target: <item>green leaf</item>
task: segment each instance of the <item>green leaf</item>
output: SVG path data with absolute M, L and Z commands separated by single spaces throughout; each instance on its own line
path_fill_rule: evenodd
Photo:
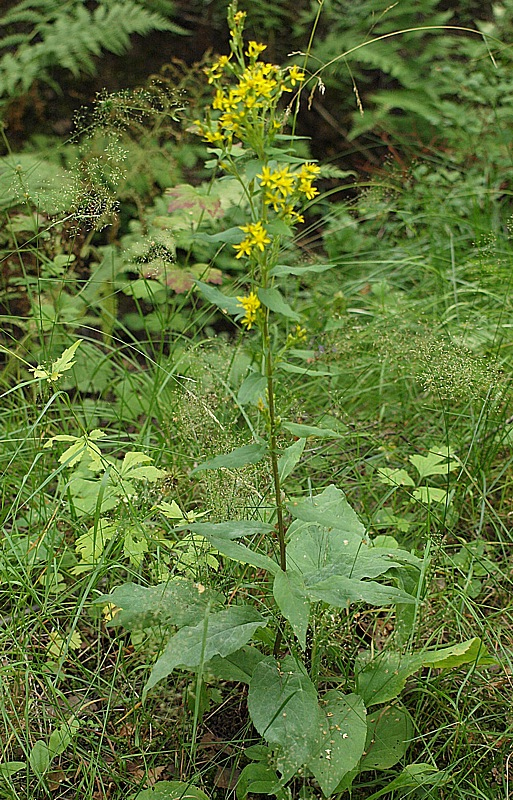
M 239 390 L 237 397 L 237 402 L 241 405 L 245 405 L 251 403 L 257 403 L 260 398 L 265 398 L 266 394 L 267 380 L 260 372 L 251 372 L 244 380 Z
M 269 743 L 279 746 L 277 758 L 277 768 L 282 774 L 282 781 L 287 781 L 295 774 L 298 768 L 309 761 L 316 751 L 321 714 L 318 706 L 316 689 L 306 673 L 291 656 L 287 656 L 278 664 L 271 656 L 256 666 L 249 688 L 248 703 L 249 714 L 256 729 Z
M 219 290 L 214 287 L 200 281 L 196 280 L 195 283 L 200 293 L 207 301 L 216 306 L 225 314 L 240 315 L 243 311 L 239 302 L 235 296 L 226 296 Z
M 12 776 L 26 767 L 26 762 L 10 761 L 0 764 L 0 779 L 8 780 Z
M 47 371 L 39 367 L 34 370 L 33 369 L 35 377 L 44 378 L 50 381 L 56 381 L 61 377 L 62 373 L 71 369 L 75 363 L 74 359 L 74 355 L 77 349 L 81 344 L 83 340 L 78 338 L 69 348 L 68 347 L 55 362 L 53 362 L 49 371 Z
M 237 448 L 229 453 L 211 458 L 203 462 L 190 472 L 191 475 L 199 471 L 223 468 L 234 469 L 240 468 L 248 464 L 254 464 L 258 462 L 267 455 L 267 449 L 266 445 L 252 444 Z
M 312 426 L 289 422 L 282 422 L 282 427 L 290 432 L 294 436 L 303 437 L 332 438 L 338 439 L 343 438 L 343 434 L 327 428 L 323 428 L 316 426 Z
M 178 781 L 157 781 L 151 789 L 150 787 L 132 796 L 131 800 L 209 800 L 209 797 L 203 791 L 189 783 Z
M 337 265 L 333 264 L 314 264 L 316 263 L 304 266 L 296 266 L 278 265 L 270 270 L 269 275 L 275 277 L 279 277 L 291 275 L 300 276 L 310 273 L 321 273 L 332 269 Z
M 120 471 L 120 475 L 121 479 L 136 480 L 146 480 L 153 482 L 166 476 L 166 471 L 148 465 L 154 460 L 150 457 L 142 452 L 132 451 L 126 453 L 123 460 Z
M 187 626 L 180 629 L 168 642 L 162 654 L 155 664 L 143 691 L 143 700 L 146 696 L 148 691 L 161 680 L 166 677 L 178 666 L 192 669 L 202 665 L 217 655 L 226 656 L 242 647 L 252 636 L 259 627 L 266 627 L 267 621 L 251 606 L 233 606 L 217 613 L 211 614 L 207 613 L 204 619 L 194 627 Z
M 368 732 L 365 747 L 365 754 L 360 763 L 360 770 L 387 769 L 393 766 L 404 756 L 413 736 L 413 725 L 409 713 L 404 709 L 394 706 L 390 706 L 381 708 L 368 717 Z
M 403 789 L 415 789 L 427 786 L 439 786 L 446 782 L 449 776 L 446 770 L 441 771 L 427 763 L 420 762 L 415 764 L 408 765 L 401 773 L 386 786 L 371 795 L 367 800 L 378 800 L 385 795 L 389 796 L 393 792 Z
M 48 747 L 52 759 L 56 756 L 61 755 L 71 743 L 73 739 L 76 735 L 80 727 L 80 722 L 76 717 L 72 717 L 67 721 L 63 722 L 57 729 L 53 731 L 49 738 Z
M 389 605 L 399 603 L 409 603 L 414 604 L 417 600 L 399 589 L 372 581 L 359 581 L 339 575 L 334 575 L 324 580 L 316 581 L 316 574 L 305 576 L 306 593 L 311 600 L 321 601 L 337 607 L 345 608 L 355 602 L 364 602 L 374 606 Z
M 464 642 L 434 651 L 426 651 L 410 655 L 389 651 L 384 651 L 374 655 L 369 652 L 360 653 L 356 659 L 355 666 L 357 691 L 363 698 L 367 706 L 388 702 L 398 696 L 402 690 L 408 678 L 423 667 L 452 668 L 467 664 L 486 665 L 494 662 L 488 655 L 479 638 L 474 638 Z
M 434 475 L 448 475 L 449 472 L 459 468 L 460 465 L 458 461 L 447 461 L 447 455 L 430 451 L 427 456 L 413 455 L 409 455 L 409 460 L 417 470 L 421 479 Z
M 367 734 L 366 709 L 361 698 L 354 694 L 344 695 L 333 689 L 324 695 L 321 702 L 322 716 L 318 733 L 317 754 L 306 764 L 319 783 L 324 795 L 328 797 L 334 792 L 342 779 L 356 767 L 365 749 Z
M 29 762 L 32 769 L 37 776 L 41 777 L 48 769 L 50 765 L 52 757 L 46 743 L 41 740 L 39 740 L 34 743 L 29 755 Z
M 199 233 L 194 237 L 205 241 L 235 244 L 240 243 L 244 237 L 244 233 L 240 227 L 232 227 L 216 234 Z
M 424 504 L 428 505 L 431 503 L 445 503 L 447 499 L 448 495 L 447 491 L 442 489 L 428 486 L 424 486 L 416 488 L 412 494 L 412 498 Z
M 481 641 L 477 636 L 471 639 L 457 644 L 434 651 L 428 651 L 418 654 L 422 659 L 422 665 L 426 667 L 430 666 L 441 669 L 454 668 L 462 665 L 474 663 L 477 665 L 488 665 L 497 663 L 494 659 L 490 657 Z
M 208 604 L 216 601 L 218 595 L 200 584 L 178 577 L 152 587 L 144 587 L 131 582 L 118 587 L 108 595 L 104 595 L 94 601 L 95 605 L 106 605 L 110 603 L 120 609 L 109 623 L 109 626 L 123 625 L 127 630 L 143 630 L 157 625 L 168 626 L 175 625 L 179 627 L 195 624 L 205 616 Z
M 310 612 L 310 603 L 305 594 L 304 586 L 299 575 L 289 570 L 285 572 L 280 569 L 276 574 L 273 585 L 273 594 L 277 604 L 284 616 L 290 623 L 302 649 L 306 648 L 306 636 Z
M 306 439 L 301 438 L 285 449 L 278 461 L 278 469 L 280 480 L 283 482 L 291 473 L 300 460 L 303 453 L 306 442 Z
M 268 796 L 272 795 L 276 793 L 273 789 L 279 786 L 277 776 L 275 770 L 267 764 L 261 762 L 246 764 L 239 777 L 236 788 L 236 794 L 237 800 L 246 800 L 248 794 L 264 794 Z
M 241 563 L 246 563 L 255 567 L 265 569 L 274 574 L 279 568 L 277 563 L 266 555 L 255 551 L 241 544 L 234 542 L 233 539 L 246 535 L 270 532 L 274 528 L 266 524 L 252 521 L 231 522 L 214 524 L 210 523 L 194 523 L 186 526 L 192 531 L 203 535 L 219 553 Z
M 334 528 L 345 532 L 347 536 L 361 541 L 365 535 L 365 528 L 347 501 L 343 492 L 332 484 L 320 494 L 312 498 L 292 501 L 287 507 L 295 518 L 308 522 L 314 522 L 325 528 Z
M 205 673 L 210 673 L 220 680 L 239 682 L 249 684 L 253 675 L 255 668 L 264 658 L 263 654 L 256 648 L 248 645 L 246 645 L 238 650 L 224 657 L 216 656 L 206 663 L 204 669 Z
M 270 289 L 259 288 L 257 293 L 261 303 L 272 311 L 295 321 L 300 321 L 300 315 L 293 311 L 293 310 L 285 301 L 279 290 L 276 288 L 268 288 Z
M 383 651 L 378 653 L 365 652 L 359 653 L 355 661 L 356 683 L 357 693 L 362 696 L 366 706 L 385 703 L 397 697 L 404 687 L 409 676 L 422 667 L 420 655 L 407 655 L 391 651 Z
M 378 475 L 380 482 L 396 487 L 399 486 L 409 486 L 413 487 L 415 485 L 413 480 L 406 470 L 402 469 L 393 469 L 384 467 L 378 468 Z

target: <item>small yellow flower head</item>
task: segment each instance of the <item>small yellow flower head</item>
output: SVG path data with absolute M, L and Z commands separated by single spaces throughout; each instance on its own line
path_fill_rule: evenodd
M 302 83 L 305 78 L 305 73 L 301 70 L 295 65 L 290 68 L 287 76 L 289 81 L 292 86 L 294 86 L 298 83 Z
M 257 58 L 259 54 L 263 52 L 267 47 L 266 45 L 259 43 L 255 41 L 250 41 L 248 44 L 248 48 L 246 54 L 250 59 Z
M 242 324 L 249 330 L 255 322 L 258 310 L 261 306 L 261 303 L 257 295 L 252 290 L 249 295 L 237 297 L 238 302 L 244 310 L 245 314 L 242 320 Z
M 240 258 L 244 255 L 249 256 L 255 248 L 263 252 L 267 243 L 268 245 L 271 241 L 261 221 L 243 226 L 239 226 L 244 233 L 248 234 L 243 241 L 233 246 L 237 253 L 236 258 Z

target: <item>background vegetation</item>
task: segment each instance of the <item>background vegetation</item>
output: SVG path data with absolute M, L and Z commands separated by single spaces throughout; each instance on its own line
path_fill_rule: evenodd
M 266 460 L 220 469 L 193 470 L 219 455 L 250 444 L 262 430 L 261 355 L 256 336 L 219 300 L 247 295 L 252 283 L 224 233 L 248 222 L 244 191 L 211 170 L 217 155 L 198 137 L 194 120 L 203 119 L 214 94 L 204 71 L 230 47 L 225 3 L 171 3 L 168 0 L 24 0 L 10 3 L 2 13 L 0 42 L 0 106 L 3 120 L 0 158 L 2 533 L 0 538 L 0 798 L 81 797 L 87 800 L 182 796 L 144 792 L 159 782 L 186 781 L 187 796 L 213 798 L 272 794 L 269 782 L 260 786 L 248 766 L 273 760 L 246 711 L 247 686 L 214 671 L 175 671 L 142 701 L 143 687 L 170 631 L 162 623 L 141 629 L 108 625 L 113 609 L 97 598 L 109 596 L 121 583 L 147 588 L 181 577 L 232 599 L 249 598 L 282 630 L 284 654 L 299 655 L 293 632 L 271 611 L 272 591 L 263 570 L 233 561 L 190 527 L 199 521 L 273 521 L 273 484 Z M 308 77 L 299 102 L 293 106 L 294 158 L 317 161 L 322 168 L 303 223 L 283 242 L 279 261 L 295 267 L 279 285 L 288 308 L 300 318 L 288 317 L 269 331 L 275 353 L 287 347 L 275 394 L 280 415 L 290 427 L 279 430 L 278 445 L 285 451 L 304 438 L 304 448 L 287 473 L 286 503 L 318 494 L 332 483 L 342 489 L 371 536 L 422 561 L 415 613 L 402 640 L 397 605 L 358 603 L 341 609 L 319 602 L 315 607 L 304 658 L 322 690 L 355 691 L 361 653 L 426 653 L 478 637 L 490 655 L 487 665 L 476 656 L 450 670 L 431 665 L 428 659 L 406 681 L 393 707 L 403 720 L 392 758 L 388 752 L 357 773 L 350 789 L 343 786 L 328 796 L 360 798 L 508 798 L 512 779 L 511 753 L 512 346 L 512 5 L 404 1 L 255 2 L 239 5 L 247 11 L 247 38 L 267 42 L 266 59 L 283 67 L 304 66 Z M 323 797 L 310 771 L 291 779 L 279 797 Z M 274 641 L 262 628 L 259 647 L 272 654 Z M 388 712 L 388 700 L 372 708 L 377 715 Z

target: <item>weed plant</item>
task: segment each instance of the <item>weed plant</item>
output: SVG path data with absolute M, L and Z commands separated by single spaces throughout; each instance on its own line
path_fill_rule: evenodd
M 367 186 L 350 203 L 329 203 L 322 170 L 294 133 L 295 115 L 309 80 L 307 64 L 281 67 L 265 61 L 265 45 L 244 39 L 245 13 L 229 8 L 230 50 L 205 70 L 213 100 L 193 125 L 208 146 L 210 182 L 187 184 L 183 138 L 147 181 L 140 167 L 127 179 L 113 150 L 101 164 L 91 152 L 109 128 L 88 136 L 83 168 L 72 164 L 76 151 L 40 166 L 38 154 L 4 163 L 4 184 L 15 187 L 6 198 L 3 369 L 1 377 L 2 536 L 0 554 L 0 723 L 1 729 L 0 798 L 250 798 L 258 794 L 287 798 L 507 798 L 510 783 L 511 549 L 510 213 L 507 193 L 483 195 L 470 178 L 462 194 L 443 154 L 436 170 L 417 160 L 406 175 L 389 165 L 381 187 Z M 177 108 L 141 94 L 132 147 L 142 158 L 145 140 L 158 147 L 160 126 Z M 126 216 L 133 201 L 139 208 L 114 236 L 82 227 L 87 206 L 101 229 L 118 196 Z M 124 95 L 105 101 L 125 119 L 138 100 Z

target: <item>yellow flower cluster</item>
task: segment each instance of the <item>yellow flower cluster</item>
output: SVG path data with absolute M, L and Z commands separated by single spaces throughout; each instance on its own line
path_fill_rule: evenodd
M 261 303 L 257 295 L 252 291 L 246 296 L 238 296 L 237 299 L 239 303 L 244 310 L 245 314 L 242 320 L 242 324 L 249 330 L 252 326 L 256 319 L 258 309 L 261 307 Z
M 313 186 L 313 182 L 320 172 L 320 168 L 315 164 L 308 162 L 303 165 L 299 171 L 292 171 L 288 165 L 278 167 L 274 169 L 265 165 L 262 169 L 262 173 L 257 176 L 260 180 L 260 185 L 264 191 L 263 195 L 264 203 L 274 209 L 280 217 L 294 223 L 304 222 L 303 216 L 294 210 L 294 205 L 302 200 L 302 195 L 311 200 L 319 193 L 317 188 Z
M 234 248 L 237 252 L 236 258 L 238 259 L 244 256 L 251 256 L 253 250 L 257 249 L 263 252 L 266 244 L 270 244 L 271 240 L 261 221 L 243 226 L 240 226 L 241 230 L 248 235 L 238 244 L 234 245 Z
M 215 86 L 216 92 L 212 107 L 212 112 L 219 112 L 214 119 L 209 113 L 205 122 L 195 121 L 198 132 L 208 142 L 230 150 L 234 136 L 256 148 L 256 131 L 261 135 L 265 132 L 270 139 L 281 127 L 281 115 L 278 119 L 277 104 L 284 92 L 291 92 L 305 80 L 305 73 L 296 66 L 284 70 L 273 64 L 258 61 L 260 54 L 266 49 L 266 45 L 254 41 L 250 41 L 244 54 L 240 53 L 240 58 L 232 58 L 233 54 L 221 56 L 205 71 L 209 83 Z M 242 41 L 242 27 L 245 15 L 238 11 L 234 18 L 232 36 L 233 42 Z M 244 56 L 248 59 L 249 63 L 245 62 Z

